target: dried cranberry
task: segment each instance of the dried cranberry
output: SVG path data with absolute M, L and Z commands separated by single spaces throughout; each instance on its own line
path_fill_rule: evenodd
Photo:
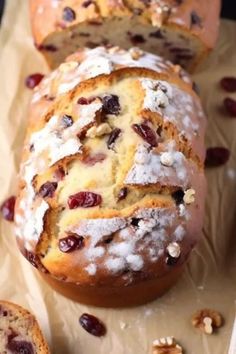
M 43 51 L 43 50 L 45 51 L 52 52 L 56 52 L 58 49 L 55 45 L 51 44 L 47 44 L 45 45 L 41 45 L 37 46 L 38 50 Z
M 39 191 L 39 195 L 43 198 L 47 197 L 52 198 L 56 189 L 57 189 L 57 182 L 53 182 L 47 181 L 49 182 L 45 182 L 40 188 Z
M 158 144 L 157 137 L 155 133 L 147 124 L 143 123 L 139 124 L 134 124 L 132 125 L 132 129 L 144 140 L 149 143 L 152 147 L 156 147 Z
M 59 181 L 60 181 L 64 178 L 66 173 L 65 172 L 64 168 L 61 166 L 60 166 L 55 170 L 54 175 L 54 177 Z
M 236 92 L 236 78 L 234 77 L 227 77 L 223 78 L 220 82 L 221 86 L 225 91 L 230 92 Z
M 95 99 L 94 97 L 90 98 L 80 97 L 77 101 L 78 104 L 83 105 L 87 105 L 93 102 Z
M 128 34 L 130 38 L 131 43 L 134 45 L 136 45 L 141 44 L 146 42 L 145 37 L 144 39 L 143 35 L 139 34 L 131 34 L 129 31 Z
M 110 134 L 108 139 L 107 141 L 107 145 L 108 149 L 112 149 L 114 148 L 114 144 L 116 140 L 117 140 L 121 133 L 121 129 L 117 128 L 114 128 Z
M 142 14 L 143 12 L 144 11 L 140 8 L 133 8 L 133 14 L 138 16 Z
M 199 16 L 195 11 L 192 11 L 190 16 L 191 18 L 191 27 L 195 25 L 199 26 L 200 28 L 202 25 L 202 20 Z
M 81 4 L 83 5 L 81 6 L 86 8 L 92 4 L 93 4 L 93 1 L 89 0 L 86 1 L 85 1 Z
M 84 238 L 81 236 L 74 234 L 68 234 L 70 235 L 66 237 L 59 240 L 59 248 L 61 252 L 67 253 L 72 252 L 78 249 L 80 249 L 84 247 Z
M 195 83 L 197 82 L 193 82 L 192 87 L 192 89 L 198 94 L 196 95 L 200 95 L 200 91 L 199 86 Z
M 16 332 L 12 331 L 12 330 L 11 328 L 11 332 L 8 336 L 8 343 L 11 342 L 14 338 L 18 336 L 18 334 Z
M 152 31 L 149 35 L 149 37 L 152 37 L 162 39 L 164 38 L 163 32 L 159 29 L 157 31 L 153 32 Z
M 39 73 L 35 73 L 30 75 L 26 78 L 25 83 L 26 87 L 30 89 L 34 89 L 41 81 L 43 78 L 45 76 Z
M 131 221 L 131 225 L 137 227 L 140 221 L 140 218 L 132 218 Z
M 119 103 L 119 99 L 117 95 L 107 95 L 102 98 L 103 107 L 103 111 L 107 114 L 111 114 L 118 115 L 120 112 L 121 108 Z
M 232 117 L 236 117 L 236 101 L 234 99 L 230 98 L 225 98 L 224 103 L 224 105 L 227 111 L 230 115 Z
M 36 268 L 38 268 L 39 264 L 40 264 L 40 260 L 38 256 L 35 254 L 34 254 L 31 252 L 25 249 L 24 254 L 25 258 Z
M 1 206 L 0 210 L 2 214 L 3 218 L 9 221 L 13 221 L 14 219 L 14 212 L 16 197 L 14 196 L 12 196 L 6 200 Z
M 73 125 L 74 122 L 72 116 L 65 114 L 62 116 L 62 122 L 64 127 L 67 128 Z
M 221 147 L 215 147 L 211 148 L 208 148 L 207 150 L 205 162 L 205 166 L 208 167 L 215 167 L 220 166 L 224 164 L 228 161 L 230 156 L 230 152 L 227 148 Z
M 127 194 L 128 194 L 128 190 L 127 187 L 123 187 L 119 192 L 118 197 L 118 201 L 120 201 L 126 198 Z
M 7 344 L 7 349 L 11 351 L 14 354 L 34 354 L 34 349 L 32 343 L 31 343 L 27 341 L 23 341 L 13 340 Z
M 99 319 L 92 315 L 85 313 L 81 315 L 79 319 L 79 322 L 84 329 L 89 333 L 95 336 L 100 337 L 105 335 L 106 333 L 106 328 L 105 326 Z
M 172 193 L 172 196 L 176 203 L 178 205 L 182 203 L 183 203 L 184 193 L 185 192 L 181 189 L 178 190 Z
M 81 161 L 85 164 L 90 165 L 88 166 L 93 166 L 97 163 L 104 161 L 106 159 L 106 155 L 102 153 L 98 153 L 93 155 L 88 155 Z
M 85 191 L 87 192 L 80 192 L 76 194 L 69 196 L 68 201 L 68 205 L 70 209 L 74 209 L 80 207 L 87 208 L 97 206 L 101 204 L 102 203 L 102 199 L 101 195 L 91 192 Z
M 180 257 L 176 258 L 169 255 L 166 257 L 166 264 L 169 266 L 173 266 L 179 261 Z
M 75 11 L 71 8 L 69 7 L 65 7 L 63 10 L 63 14 L 62 16 L 64 21 L 71 22 L 72 22 L 76 19 L 76 15 Z

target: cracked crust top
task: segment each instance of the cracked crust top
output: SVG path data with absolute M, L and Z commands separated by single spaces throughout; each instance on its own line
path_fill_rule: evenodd
M 114 67 L 104 74 L 82 81 L 69 92 L 56 94 L 57 98 L 47 106 L 47 113 L 39 115 L 40 107 L 45 108 L 45 97 L 40 97 L 38 102 L 33 99 L 28 131 L 24 147 L 20 178 L 20 186 L 15 215 L 17 239 L 22 252 L 33 265 L 59 279 L 81 284 L 111 284 L 115 286 L 126 285 L 150 278 L 160 277 L 185 260 L 201 234 L 205 191 L 205 179 L 203 170 L 205 119 L 198 97 L 192 89 L 190 81 L 186 82 L 177 74 L 173 65 L 162 72 L 158 70 L 127 66 L 118 68 Z M 67 83 L 73 82 L 73 71 L 84 64 L 74 55 L 70 71 L 66 73 L 70 78 Z M 40 86 L 42 90 L 51 85 L 51 79 L 45 78 Z M 56 91 L 62 82 L 57 78 Z M 36 103 L 39 110 L 33 110 Z M 40 87 L 35 94 L 40 93 Z

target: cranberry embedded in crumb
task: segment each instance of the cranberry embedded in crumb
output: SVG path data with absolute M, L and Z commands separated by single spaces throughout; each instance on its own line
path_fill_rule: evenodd
M 202 20 L 198 14 L 197 15 L 196 11 L 192 11 L 190 17 L 191 15 L 191 26 L 197 25 L 197 26 L 201 27 L 202 25 Z
M 146 42 L 145 37 L 144 39 L 143 35 L 139 34 L 133 34 L 129 32 L 128 33 L 129 37 L 132 44 L 134 45 L 138 45 Z
M 82 160 L 82 164 L 83 163 L 89 166 L 93 166 L 97 163 L 104 161 L 106 159 L 106 155 L 102 153 L 98 153 L 93 155 L 89 155 L 85 156 Z
M 65 7 L 63 10 L 63 14 L 62 16 L 64 21 L 68 22 L 72 22 L 76 19 L 76 15 L 75 11 L 71 8 L 69 7 Z
M 61 252 L 67 253 L 72 252 L 78 249 L 80 249 L 84 247 L 84 239 L 83 237 L 76 234 L 68 234 L 70 235 L 66 237 L 59 240 L 59 248 Z
M 90 98 L 80 97 L 77 102 L 78 104 L 83 105 L 87 105 L 91 103 L 96 99 L 94 98 Z
M 179 261 L 179 257 L 177 258 L 173 257 L 169 255 L 168 255 L 166 259 L 166 264 L 169 266 L 173 266 Z
M 67 128 L 73 125 L 74 122 L 72 116 L 65 114 L 62 116 L 62 123 L 65 128 Z
M 102 98 L 103 107 L 103 111 L 107 114 L 112 114 L 117 115 L 119 114 L 121 109 L 118 96 L 116 95 L 107 95 Z
M 49 182 L 45 182 L 40 188 L 39 191 L 39 195 L 43 198 L 47 197 L 52 198 L 56 189 L 57 189 L 57 182 L 53 182 L 47 181 Z
M 108 149 L 112 149 L 114 148 L 114 144 L 116 140 L 117 140 L 121 133 L 121 129 L 117 128 L 114 128 L 110 134 L 108 139 L 107 141 L 107 145 Z
M 92 4 L 93 4 L 93 1 L 91 0 L 86 0 L 88 1 L 84 1 L 82 4 L 82 8 L 83 7 L 87 8 L 88 7 Z
M 236 78 L 234 77 L 227 77 L 223 78 L 220 82 L 221 86 L 225 91 L 230 92 L 236 92 Z
M 126 197 L 128 193 L 128 188 L 126 187 L 122 187 L 124 188 L 120 189 L 118 196 L 118 201 L 124 200 Z
M 92 315 L 85 313 L 84 314 L 83 313 L 79 319 L 79 322 L 84 329 L 89 333 L 95 336 L 100 337 L 105 335 L 106 333 L 106 328 L 105 326 L 99 319 Z
M 144 140 L 149 143 L 152 147 L 156 147 L 158 144 L 157 137 L 155 133 L 147 124 L 143 123 L 141 124 L 134 124 L 132 125 L 132 129 Z
M 2 214 L 3 218 L 9 221 L 13 221 L 14 219 L 14 212 L 16 197 L 14 196 L 12 196 L 6 200 L 1 206 L 0 210 Z
M 43 78 L 45 76 L 39 73 L 35 73 L 30 75 L 26 78 L 25 83 L 26 87 L 30 89 L 34 89 L 41 81 Z
M 55 170 L 54 175 L 54 177 L 59 181 L 63 180 L 66 174 L 66 173 L 63 167 L 61 166 L 60 166 Z
M 232 117 L 236 117 L 236 100 L 235 100 L 231 98 L 225 98 L 224 103 L 225 108 L 230 115 Z
M 179 189 L 172 193 L 172 196 L 175 201 L 176 204 L 178 205 L 182 203 L 183 203 L 184 193 L 185 192 L 181 189 Z
M 69 196 L 68 201 L 68 205 L 70 209 L 74 209 L 79 207 L 88 208 L 100 205 L 102 203 L 102 199 L 101 195 L 91 192 L 85 191 L 87 192 L 80 192 L 76 194 Z
M 7 345 L 7 349 L 11 351 L 13 353 L 18 354 L 34 354 L 33 344 L 27 341 L 11 340 Z
M 227 148 L 221 147 L 214 147 L 212 148 L 208 148 L 207 150 L 205 162 L 205 166 L 208 167 L 215 167 L 223 165 L 228 161 L 230 156 L 230 152 Z

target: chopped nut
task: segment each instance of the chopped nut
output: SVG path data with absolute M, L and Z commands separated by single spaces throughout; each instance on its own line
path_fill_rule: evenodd
M 205 333 L 210 334 L 212 334 L 213 333 L 212 320 L 210 317 L 205 317 L 203 320 Z
M 170 256 L 174 258 L 179 258 L 181 251 L 179 244 L 177 242 L 174 242 L 170 243 L 167 247 L 167 251 Z
M 114 46 L 110 48 L 109 47 L 109 52 L 110 54 L 114 54 L 120 52 L 121 50 L 119 46 Z
M 63 63 L 59 66 L 59 70 L 60 72 L 65 73 L 70 71 L 74 69 L 78 66 L 78 62 L 74 61 L 70 61 L 70 62 Z
M 166 5 L 162 6 L 159 6 L 159 4 L 152 16 L 152 22 L 153 26 L 161 27 L 163 23 L 165 23 L 168 18 L 170 14 L 170 7 Z
M 109 134 L 112 130 L 108 123 L 103 123 L 97 127 L 97 136 L 101 136 L 104 135 Z
M 161 154 L 160 159 L 161 164 L 165 166 L 170 167 L 174 164 L 173 154 L 172 154 L 169 152 L 165 152 Z
M 112 130 L 108 123 L 102 123 L 102 124 L 98 126 L 99 127 L 94 126 L 87 130 L 86 137 L 93 138 L 95 138 L 97 136 L 102 136 L 110 133 Z
M 182 347 L 176 343 L 175 339 L 172 337 L 165 337 L 167 338 L 162 338 L 158 339 L 153 342 L 153 353 L 151 354 L 182 354 L 183 352 Z
M 193 189 L 189 189 L 185 191 L 184 197 L 183 199 L 186 204 L 190 204 L 194 202 L 195 200 L 195 190 Z
M 198 310 L 193 316 L 192 319 L 192 325 L 196 328 L 200 329 L 203 332 L 207 334 L 212 334 L 215 328 L 218 328 L 222 326 L 223 322 L 223 321 L 222 317 L 220 313 L 216 311 L 208 309 Z
M 144 54 L 142 50 L 136 47 L 132 48 L 129 50 L 129 51 L 132 58 L 132 59 L 137 60 Z

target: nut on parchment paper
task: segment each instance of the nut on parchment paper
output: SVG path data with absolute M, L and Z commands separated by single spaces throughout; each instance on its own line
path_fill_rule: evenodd
M 200 329 L 203 332 L 207 334 L 212 334 L 214 330 L 215 329 L 221 327 L 223 324 L 223 319 L 220 313 L 216 311 L 209 309 L 204 309 L 197 311 L 192 317 L 192 325 L 196 328 Z
M 153 341 L 152 354 L 183 354 L 183 350 L 181 346 L 177 344 L 175 339 L 172 337 L 167 337 L 163 338 L 157 339 Z

